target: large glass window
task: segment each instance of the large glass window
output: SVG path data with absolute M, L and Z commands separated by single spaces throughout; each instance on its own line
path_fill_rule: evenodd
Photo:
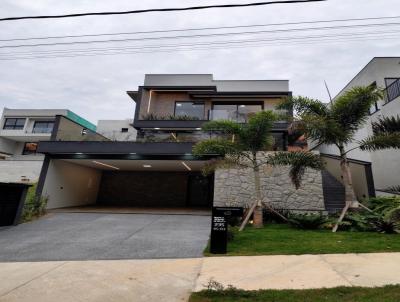
M 28 142 L 24 144 L 23 153 L 21 154 L 25 155 L 29 155 L 36 154 L 37 147 L 37 143 L 32 142 Z
M 8 130 L 22 130 L 24 127 L 26 119 L 24 118 L 7 118 L 5 121 L 3 129 Z
M 178 118 L 183 118 L 194 119 L 203 120 L 204 118 L 204 103 L 186 101 L 188 102 L 176 102 L 175 105 L 175 117 Z
M 54 123 L 54 121 L 36 121 L 33 128 L 33 133 L 51 133 L 53 129 Z
M 249 117 L 253 114 L 262 110 L 262 104 L 214 104 L 213 107 L 210 118 L 213 120 L 224 119 L 236 121 L 240 123 L 244 123 L 248 121 Z

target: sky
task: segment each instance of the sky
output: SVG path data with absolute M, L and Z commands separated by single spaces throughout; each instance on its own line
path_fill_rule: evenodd
M 375 56 L 400 56 L 400 40 L 398 36 L 382 38 L 377 36 L 374 40 L 353 41 L 322 43 L 318 41 L 311 43 L 279 43 L 259 44 L 255 47 L 208 49 L 189 51 L 120 54 L 116 55 L 22 60 L 0 60 L 0 108 L 67 108 L 95 123 L 100 119 L 118 119 L 133 118 L 135 105 L 125 92 L 129 90 L 136 90 L 138 86 L 143 84 L 144 74 L 157 73 L 212 73 L 217 80 L 242 79 L 246 80 L 265 79 L 288 79 L 294 95 L 302 95 L 329 101 L 324 81 L 326 81 L 333 97 Z M 0 39 L 33 37 L 161 30 L 183 28 L 212 27 L 338 19 L 375 17 L 400 15 L 399 0 L 327 0 L 329 1 L 304 4 L 285 4 L 248 8 L 215 9 L 195 11 L 160 13 L 150 13 L 137 15 L 96 16 L 62 19 L 29 20 L 0 22 Z M 211 4 L 256 2 L 247 0 L 143 0 L 139 1 L 119 0 L 70 0 L 66 1 L 52 0 L 0 0 L 0 18 L 13 16 L 74 13 L 92 11 L 115 11 Z M 28 51 L 32 48 L 0 50 L 0 54 L 18 51 Z M 0 45 L 18 44 L 25 41 L 0 42 Z M 101 47 L 121 47 L 121 43 L 111 43 Z M 141 46 L 136 43 L 122 43 L 125 46 Z

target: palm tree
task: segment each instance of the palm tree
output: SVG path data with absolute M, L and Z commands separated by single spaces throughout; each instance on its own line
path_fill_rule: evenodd
M 280 109 L 288 109 L 296 111 L 300 122 L 295 124 L 300 126 L 305 133 L 308 139 L 319 145 L 323 144 L 336 146 L 339 150 L 341 174 L 345 190 L 345 206 L 336 225 L 334 226 L 333 231 L 336 231 L 339 223 L 343 218 L 349 208 L 358 205 L 353 186 L 351 173 L 347 156 L 350 151 L 357 149 L 372 151 L 391 148 L 400 148 L 400 132 L 391 131 L 380 131 L 376 125 L 373 135 L 361 141 L 356 141 L 354 138 L 355 133 L 364 125 L 368 118 L 370 107 L 377 101 L 383 97 L 382 90 L 373 86 L 365 87 L 354 87 L 336 99 L 336 101 L 328 105 L 318 100 L 305 97 L 301 97 L 289 98 L 277 107 Z M 355 144 L 355 147 L 348 148 L 349 144 Z
M 322 169 L 322 163 L 319 156 L 309 152 L 279 152 L 272 154 L 262 156 L 260 152 L 270 150 L 273 143 L 273 138 L 271 132 L 274 123 L 279 117 L 271 111 L 262 111 L 253 115 L 249 118 L 247 123 L 240 124 L 229 120 L 218 120 L 205 123 L 202 128 L 203 131 L 216 131 L 221 135 L 217 138 L 202 141 L 196 144 L 193 149 L 193 153 L 198 156 L 206 154 L 217 154 L 221 157 L 210 162 L 206 167 L 207 172 L 215 170 L 219 168 L 225 168 L 233 166 L 252 169 L 254 177 L 255 199 L 246 216 L 240 229 L 241 231 L 254 211 L 254 227 L 263 227 L 262 207 L 263 203 L 271 211 L 285 219 L 281 214 L 274 210 L 271 203 L 267 197 L 262 197 L 260 178 L 260 167 L 267 164 L 274 165 L 291 165 L 290 176 L 297 189 L 299 187 L 306 167 L 317 169 Z

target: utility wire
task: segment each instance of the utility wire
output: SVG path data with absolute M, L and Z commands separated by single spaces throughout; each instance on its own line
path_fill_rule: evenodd
M 0 52 L 0 56 L 15 55 L 49 54 L 80 53 L 110 51 L 141 49 L 156 49 L 166 47 L 175 47 L 204 45 L 225 44 L 246 43 L 261 42 L 259 41 L 265 42 L 269 41 L 273 42 L 278 41 L 282 41 L 286 40 L 289 41 L 294 40 L 292 41 L 307 39 L 314 39 L 325 38 L 334 37 L 332 38 L 349 36 L 351 37 L 371 35 L 378 35 L 395 33 L 399 33 L 399 30 L 393 30 L 389 31 L 378 31 L 364 32 L 338 33 L 321 35 L 301 36 L 278 37 L 274 37 L 263 39 L 257 38 L 257 39 L 223 40 L 219 40 L 199 42 L 189 43 L 149 45 L 145 46 L 112 47 L 98 48 L 70 49 L 50 50 L 18 52 Z
M 0 18 L 0 21 L 10 21 L 30 19 L 44 19 L 67 18 L 75 17 L 92 16 L 117 15 L 136 14 L 155 12 L 185 11 L 194 10 L 199 10 L 217 8 L 227 8 L 242 7 L 261 6 L 277 4 L 291 4 L 300 3 L 317 2 L 328 1 L 326 0 L 288 0 L 284 1 L 280 1 L 258 2 L 239 4 L 208 5 L 204 6 L 196 6 L 176 8 L 162 8 L 148 9 L 125 11 L 103 12 L 98 12 L 78 13 L 74 14 L 52 15 L 31 16 L 13 17 Z
M 165 30 L 140 31 L 132 32 L 105 33 L 93 34 L 70 35 L 56 36 L 30 37 L 17 38 L 9 39 L 0 39 L 0 42 L 22 41 L 35 40 L 59 39 L 72 38 L 94 37 L 105 36 L 131 35 L 144 34 L 165 33 L 176 32 L 195 31 L 212 30 L 231 29 L 240 28 L 263 27 L 273 26 L 294 25 L 311 24 L 324 23 L 345 22 L 362 21 L 377 20 L 396 19 L 400 18 L 400 16 L 385 16 L 381 17 L 354 18 L 346 19 L 321 20 L 294 22 L 278 23 L 256 24 L 245 25 L 229 26 L 210 27 L 190 28 L 185 28 Z
M 300 31 L 317 30 L 347 29 L 352 28 L 375 27 L 387 26 L 400 25 L 400 22 L 389 22 L 387 23 L 357 24 L 353 25 L 326 26 L 322 27 L 295 28 L 289 29 L 264 30 L 220 33 L 185 35 L 165 36 L 147 37 L 133 38 L 119 39 L 97 40 L 80 41 L 64 42 L 46 43 L 28 44 L 6 45 L 0 46 L 0 49 L 11 48 L 34 47 L 69 45 L 81 45 L 97 43 L 123 42 L 144 41 L 159 40 L 172 39 L 193 38 L 216 37 L 224 36 L 258 34 L 273 33 L 296 32 Z
M 378 32 L 372 34 L 379 35 L 375 37 L 362 36 L 358 37 L 351 34 L 342 37 L 338 37 L 334 35 L 320 37 L 318 36 L 311 36 L 302 38 L 300 37 L 294 40 L 283 39 L 279 40 L 252 40 L 254 41 L 251 45 L 247 45 L 251 41 L 237 41 L 236 45 L 230 45 L 229 48 L 239 48 L 269 45 L 275 46 L 284 45 L 291 45 L 289 46 L 297 45 L 323 43 L 330 42 L 339 42 L 346 41 L 353 42 L 371 40 L 392 39 L 399 36 L 400 32 L 398 31 L 393 31 L 390 35 L 390 33 L 383 34 Z M 17 56 L 9 57 L 0 57 L 0 60 L 32 59 L 53 58 L 67 58 L 83 56 L 113 55 L 122 54 L 152 53 L 163 52 L 185 51 L 198 50 L 223 49 L 226 49 L 226 44 L 220 41 L 213 44 L 200 44 L 192 45 L 188 44 L 184 45 L 178 45 L 178 48 L 173 47 L 173 45 L 164 45 L 158 49 L 132 48 L 137 50 L 133 51 L 123 51 L 125 50 L 104 53 L 94 52 L 80 53 L 48 54 L 33 56 L 15 57 Z
M 95 54 L 74 55 L 54 56 L 50 56 L 46 57 L 42 56 L 33 57 L 11 58 L 0 59 L 0 61 L 17 60 L 45 59 L 50 58 L 71 58 L 83 56 L 87 57 L 98 56 L 103 56 L 124 54 L 155 53 L 172 53 L 184 51 L 212 50 L 213 49 L 226 49 L 226 46 L 217 46 L 213 47 L 201 47 L 191 48 L 171 49 L 151 50 L 123 52 Z M 292 43 L 294 42 L 287 42 L 260 44 L 255 44 L 254 47 L 261 47 L 267 45 L 276 46 L 287 45 L 291 46 L 304 45 L 314 45 L 317 43 L 326 43 L 355 42 L 372 40 L 376 41 L 377 40 L 392 39 L 398 37 L 399 33 L 397 33 L 397 36 L 394 35 L 386 37 L 367 38 L 361 37 L 357 38 L 353 38 L 349 37 L 345 39 L 337 40 L 330 39 L 319 41 L 303 41 Z M 243 48 L 248 47 L 241 45 L 234 45 L 229 48 Z

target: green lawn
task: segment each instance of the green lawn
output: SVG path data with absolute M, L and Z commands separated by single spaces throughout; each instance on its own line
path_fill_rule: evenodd
M 249 291 L 236 290 L 218 291 L 204 291 L 197 293 L 193 293 L 190 298 L 189 302 L 229 302 L 233 301 L 238 302 L 295 302 L 369 302 L 396 302 L 400 301 L 400 286 L 390 286 L 375 288 L 347 287 L 342 287 L 327 289 L 293 290 L 271 290 Z
M 271 255 L 294 254 L 317 254 L 340 253 L 358 253 L 381 252 L 400 252 L 400 234 L 384 234 L 368 232 L 354 232 L 340 231 L 334 234 L 329 230 L 301 230 L 292 228 L 284 224 L 268 224 L 263 229 L 258 229 L 247 227 L 244 231 L 239 232 L 234 228 L 234 239 L 228 243 L 228 255 Z M 212 254 L 208 253 L 208 246 L 204 254 L 208 256 L 215 256 Z

